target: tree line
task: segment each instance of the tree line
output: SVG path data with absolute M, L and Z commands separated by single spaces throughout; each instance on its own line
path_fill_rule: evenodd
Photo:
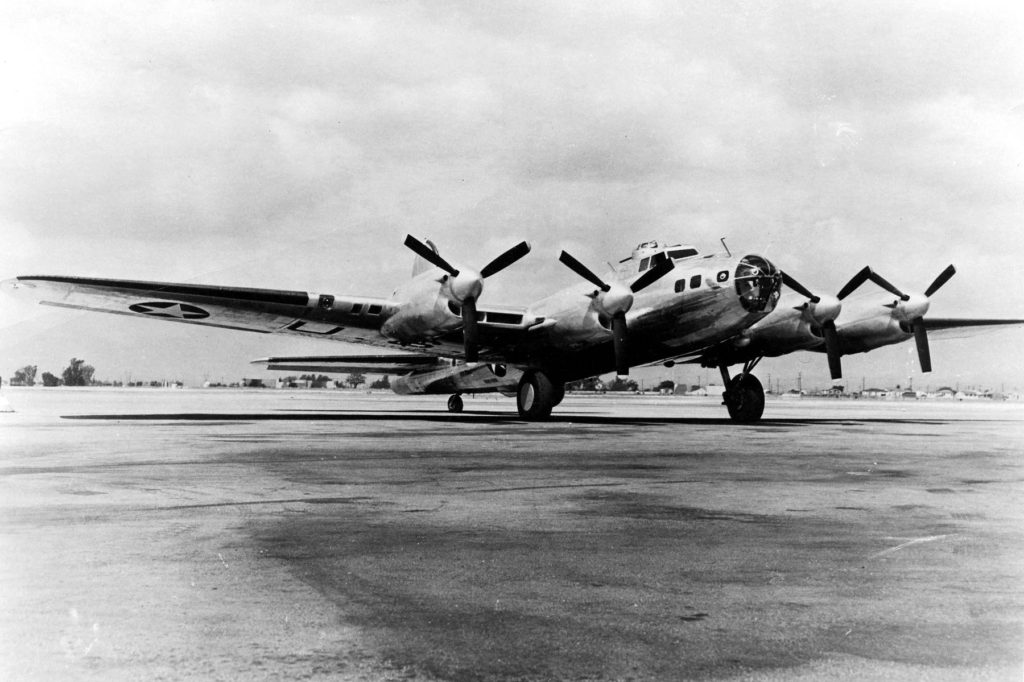
M 37 365 L 27 365 L 15 371 L 10 381 L 10 385 L 35 386 L 38 380 L 44 386 L 87 386 L 99 383 L 94 380 L 95 368 L 81 359 L 72 358 L 59 377 L 49 372 L 43 372 L 40 376 Z M 366 383 L 366 377 L 360 373 L 351 373 L 342 381 L 335 381 L 325 375 L 306 375 L 285 377 L 283 381 L 286 386 L 296 386 L 298 381 L 307 382 L 314 388 L 322 388 L 332 383 L 339 388 L 345 385 L 355 388 Z M 386 375 L 368 384 L 371 389 L 390 389 L 390 378 Z M 262 385 L 262 381 L 255 380 L 253 386 Z
M 86 364 L 83 359 L 72 358 L 68 366 L 63 371 L 60 378 L 49 372 L 44 372 L 38 376 L 43 386 L 87 386 L 92 384 L 95 368 Z M 28 386 L 34 386 L 36 382 L 38 367 L 34 365 L 26 365 L 14 373 L 10 383 Z
M 565 387 L 568 391 L 616 392 L 620 391 L 629 392 L 636 392 L 640 390 L 638 383 L 634 380 L 621 377 L 616 377 L 608 382 L 603 382 L 599 376 L 595 376 L 567 383 Z M 673 392 L 677 386 L 673 380 L 663 380 L 652 390 Z
M 336 388 L 341 388 L 347 385 L 354 390 L 368 381 L 363 373 L 354 372 L 348 375 L 343 381 L 333 380 L 330 376 L 322 375 L 304 374 L 298 377 L 292 376 L 286 376 L 281 381 L 285 386 L 294 388 L 298 386 L 298 382 L 308 382 L 311 388 L 324 388 L 333 383 Z M 385 375 L 370 383 L 368 388 L 375 389 L 387 389 L 391 388 L 389 377 Z

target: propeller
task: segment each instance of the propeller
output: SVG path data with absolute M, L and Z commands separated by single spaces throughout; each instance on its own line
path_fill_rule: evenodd
M 443 281 L 448 286 L 450 298 L 460 305 L 463 329 L 465 356 L 467 362 L 476 362 L 478 358 L 479 335 L 478 330 L 478 313 L 476 304 L 483 290 L 483 280 L 501 271 L 519 260 L 530 252 L 531 246 L 524 241 L 514 246 L 492 260 L 477 272 L 466 268 L 460 271 L 429 246 L 408 234 L 403 244 L 428 262 L 446 272 L 448 276 Z
M 924 294 L 904 294 L 891 285 L 885 287 L 883 278 L 872 279 L 880 286 L 895 295 L 899 296 L 899 300 L 887 305 L 896 319 L 909 326 L 914 335 L 921 368 L 922 372 L 930 372 L 932 368 L 926 323 L 924 317 L 930 307 L 930 297 L 942 287 L 954 275 L 956 271 L 953 265 L 949 265 L 940 273 L 926 289 Z
M 789 275 L 783 271 L 782 276 L 783 283 L 793 290 L 809 299 L 807 303 L 797 308 L 802 311 L 807 321 L 820 327 L 823 335 L 830 372 L 832 379 L 838 379 L 842 378 L 841 357 L 838 332 L 835 321 L 841 311 L 842 306 L 841 299 L 845 297 L 842 291 L 839 296 L 820 296 L 813 293 Z
M 847 282 L 837 295 L 838 300 L 844 299 L 875 274 L 873 272 L 869 266 L 865 266 Z
M 566 251 L 562 251 L 559 260 L 581 277 L 599 288 L 591 296 L 598 312 L 610 319 L 616 371 L 618 375 L 628 375 L 629 371 L 627 348 L 628 330 L 626 316 L 634 301 L 634 294 L 648 287 L 673 269 L 674 262 L 662 253 L 655 257 L 653 266 L 628 286 L 620 282 L 608 283 L 604 281 L 578 260 Z
M 839 297 L 843 298 L 866 281 L 870 280 L 886 291 L 898 297 L 896 301 L 885 306 L 892 310 L 893 317 L 908 326 L 914 335 L 922 372 L 931 372 L 930 350 L 924 317 L 930 305 L 930 297 L 942 287 L 956 272 L 954 265 L 949 265 L 939 274 L 925 290 L 923 294 L 905 293 L 866 266 L 841 291 Z

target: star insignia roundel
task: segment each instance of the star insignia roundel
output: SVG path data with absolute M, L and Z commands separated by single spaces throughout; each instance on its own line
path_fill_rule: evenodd
M 187 320 L 197 320 L 209 317 L 209 313 L 201 308 L 189 304 L 167 301 L 155 301 L 133 304 L 128 308 L 133 312 L 165 318 Z

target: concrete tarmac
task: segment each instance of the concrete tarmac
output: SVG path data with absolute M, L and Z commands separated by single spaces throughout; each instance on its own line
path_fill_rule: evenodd
M 1024 404 L 770 400 L 762 424 L 731 425 L 716 400 L 666 397 L 567 397 L 548 424 L 519 423 L 510 398 L 470 397 L 461 416 L 445 412 L 445 397 L 403 397 L 355 392 L 4 388 L 14 413 L 0 413 L 0 678 L 10 680 L 86 679 L 599 680 L 652 679 L 803 680 L 839 679 L 1020 680 L 1024 677 Z

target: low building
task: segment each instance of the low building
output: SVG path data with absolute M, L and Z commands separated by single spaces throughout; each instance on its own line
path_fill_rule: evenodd
M 686 395 L 693 396 L 705 396 L 720 397 L 724 394 L 725 390 L 724 386 L 713 384 L 695 387 L 686 393 Z
M 861 391 L 860 395 L 862 398 L 883 399 L 891 398 L 892 392 L 887 389 L 875 388 L 869 388 Z

